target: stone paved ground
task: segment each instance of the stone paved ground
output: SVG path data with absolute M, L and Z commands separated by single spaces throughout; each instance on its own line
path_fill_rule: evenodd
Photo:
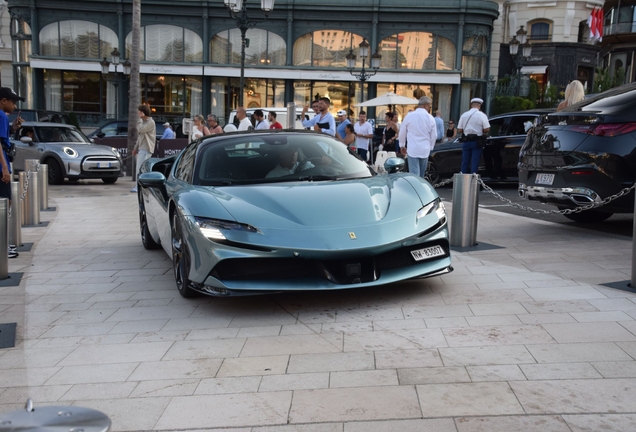
M 38 405 L 78 405 L 98 409 L 112 418 L 114 431 L 184 430 L 250 432 L 486 432 L 509 431 L 540 432 L 625 431 L 636 430 L 636 295 L 596 285 L 630 278 L 631 242 L 627 239 L 481 210 L 478 239 L 502 247 L 493 250 L 454 254 L 454 273 L 439 278 L 407 282 L 374 289 L 221 299 L 204 297 L 191 300 L 181 299 L 174 286 L 170 261 L 163 251 L 144 251 L 139 240 L 135 196 L 129 193 L 131 181 L 121 181 L 112 186 L 83 182 L 50 189 L 51 201 L 58 212 L 41 213 L 49 227 L 23 229 L 24 241 L 35 241 L 33 250 L 10 262 L 10 271 L 24 271 L 21 286 L 0 288 L 0 322 L 18 322 L 18 347 L 0 350 L 0 414 L 21 408 L 28 396 Z

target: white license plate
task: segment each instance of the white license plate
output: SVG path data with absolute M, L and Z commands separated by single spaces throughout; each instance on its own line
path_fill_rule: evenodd
M 98 168 L 111 168 L 111 163 L 107 162 L 98 162 L 97 165 Z
M 445 255 L 444 249 L 440 246 L 434 246 L 426 248 L 417 250 L 410 251 L 413 257 L 416 261 L 419 261 L 431 258 Z
M 536 176 L 535 183 L 538 184 L 552 185 L 554 180 L 555 175 L 553 174 L 538 173 Z

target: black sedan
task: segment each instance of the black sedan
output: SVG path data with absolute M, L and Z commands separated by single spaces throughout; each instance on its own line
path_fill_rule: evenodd
M 555 205 L 561 209 L 577 207 L 597 203 L 634 184 L 636 177 L 636 83 L 630 83 L 586 99 L 559 112 L 543 116 L 528 138 L 521 151 L 519 163 L 519 194 L 529 199 Z M 564 216 L 579 222 L 598 222 L 606 219 L 614 213 L 629 213 L 634 211 L 634 196 L 633 192 L 598 208 L 570 214 Z
M 489 120 L 491 127 L 487 143 L 482 154 L 478 172 L 485 180 L 498 181 L 517 181 L 518 177 L 517 170 L 517 165 L 519 158 L 519 152 L 526 138 L 528 129 L 540 115 L 548 113 L 554 110 L 529 110 L 492 116 Z M 453 140 L 436 145 L 429 157 L 429 163 L 427 172 L 429 181 L 436 183 L 445 178 L 452 177 L 455 173 L 459 173 L 461 169 L 462 151 L 462 143 L 457 140 Z

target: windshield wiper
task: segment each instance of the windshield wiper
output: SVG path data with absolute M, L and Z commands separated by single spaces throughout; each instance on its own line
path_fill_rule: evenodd
M 338 180 L 338 178 L 336 177 L 324 175 L 312 175 L 308 176 L 302 176 L 297 179 L 300 181 L 321 181 L 334 180 Z

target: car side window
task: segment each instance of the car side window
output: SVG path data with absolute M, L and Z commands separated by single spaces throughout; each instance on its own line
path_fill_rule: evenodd
M 191 184 L 193 174 L 195 157 L 196 153 L 197 147 L 196 143 L 192 143 L 183 151 L 178 163 L 177 167 L 175 169 L 175 178 L 183 181 Z
M 509 131 L 508 135 L 525 135 L 534 122 L 536 115 L 524 115 L 522 116 L 515 116 L 511 118 L 510 124 Z
M 490 130 L 489 134 L 491 137 L 500 136 L 504 134 L 503 125 L 504 127 L 505 118 L 499 118 L 497 119 L 489 120 L 490 126 Z
M 118 128 L 116 123 L 115 123 L 104 126 L 101 130 L 101 132 L 107 136 L 113 136 L 117 134 Z

